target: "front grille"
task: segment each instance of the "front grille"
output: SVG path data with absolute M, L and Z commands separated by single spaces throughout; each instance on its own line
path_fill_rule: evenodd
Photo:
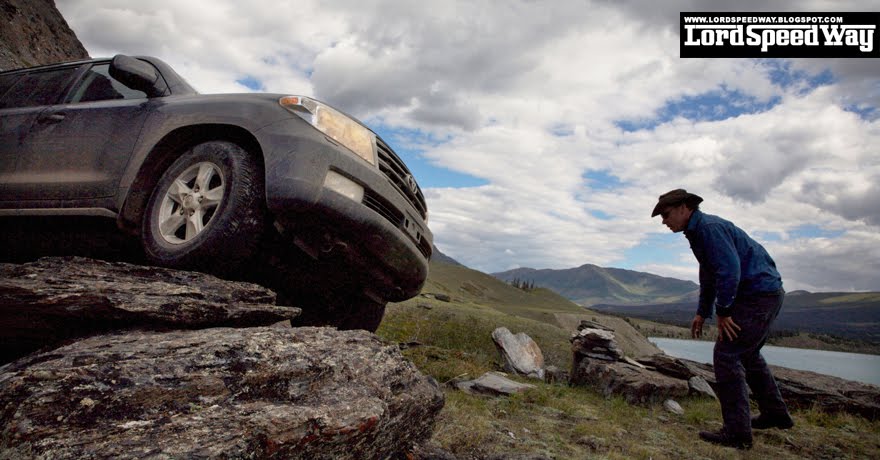
M 427 218 L 427 208 L 424 197 L 420 188 L 415 181 L 411 173 L 402 161 L 384 141 L 377 137 L 379 164 L 380 169 L 403 197 L 407 199 L 418 212 L 425 221 Z
M 373 210 L 397 227 L 401 226 L 404 219 L 402 214 L 393 206 L 389 204 L 379 196 L 368 190 L 366 190 L 363 202 L 364 205 Z

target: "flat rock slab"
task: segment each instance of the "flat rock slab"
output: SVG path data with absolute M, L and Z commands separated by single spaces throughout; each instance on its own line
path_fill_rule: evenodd
M 264 326 L 298 317 L 300 309 L 275 305 L 275 292 L 255 284 L 223 280 L 207 274 L 120 263 L 112 263 L 77 257 L 55 257 L 24 264 L 0 264 L 0 347 L 0 364 L 6 363 L 37 350 L 60 345 L 70 340 L 114 331 L 140 329 L 158 330 Z
M 459 382 L 455 384 L 456 388 L 467 393 L 474 394 L 483 394 L 495 396 L 508 396 L 513 394 L 520 393 L 535 387 L 534 385 L 519 383 L 507 378 L 504 374 L 497 372 L 487 372 L 480 377 L 474 380 Z
M 0 368 L 0 458 L 107 459 L 176 458 L 263 458 L 334 459 L 396 458 L 414 443 L 426 442 L 445 399 L 434 379 L 422 375 L 396 348 L 363 331 L 339 331 L 327 328 L 218 328 L 194 331 L 154 332 L 133 331 L 122 335 L 96 336 L 46 353 L 31 355 Z

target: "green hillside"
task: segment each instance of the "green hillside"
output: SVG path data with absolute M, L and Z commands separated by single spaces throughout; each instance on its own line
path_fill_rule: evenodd
M 877 458 L 878 447 L 874 440 L 880 431 L 880 424 L 846 414 L 829 415 L 817 410 L 795 411 L 796 428 L 782 436 L 774 432 L 756 434 L 758 443 L 746 457 L 741 452 L 695 441 L 697 430 L 721 426 L 720 415 L 716 401 L 690 397 L 679 400 L 687 415 L 673 416 L 659 406 L 645 407 L 628 405 L 621 397 L 608 398 L 593 389 L 552 384 L 516 377 L 512 379 L 535 385 L 535 389 L 510 397 L 492 397 L 466 394 L 445 385 L 454 379 L 473 379 L 488 371 L 501 370 L 502 363 L 490 336 L 494 329 L 503 326 L 515 333 L 524 332 L 534 339 L 542 350 L 546 364 L 565 370 L 571 366 L 570 335 L 581 319 L 589 319 L 613 328 L 624 352 L 630 356 L 646 352 L 633 347 L 646 339 L 631 326 L 635 323 L 645 331 L 646 324 L 586 310 L 545 288 L 526 292 L 490 276 L 458 265 L 432 261 L 429 277 L 421 295 L 401 303 L 390 303 L 377 334 L 390 343 L 399 343 L 404 353 L 420 370 L 438 380 L 447 398 L 430 442 L 455 454 L 457 458 L 615 458 L 674 459 L 681 458 L 772 458 L 782 460 L 806 458 Z
M 584 309 L 550 289 L 540 288 L 528 291 L 516 288 L 494 277 L 461 265 L 432 261 L 428 279 L 422 293 L 436 293 L 448 295 L 460 303 L 468 303 L 486 306 L 508 314 L 554 323 L 553 313 L 584 313 Z

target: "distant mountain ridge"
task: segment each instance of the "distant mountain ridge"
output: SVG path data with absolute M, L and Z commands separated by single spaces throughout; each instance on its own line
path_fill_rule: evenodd
M 773 327 L 777 331 L 798 331 L 825 334 L 852 339 L 864 340 L 875 343 L 880 343 L 880 292 L 861 292 L 857 293 L 835 292 L 812 293 L 805 291 L 794 291 L 785 295 L 783 307 Z M 659 322 L 688 326 L 696 313 L 697 302 L 657 303 L 649 305 L 627 305 L 597 304 L 590 307 L 595 310 L 616 315 L 636 317 Z
M 460 263 L 451 257 L 441 252 L 439 248 L 438 249 L 435 244 L 433 247 L 432 261 L 445 263 L 464 267 L 464 265 Z
M 696 312 L 699 287 L 696 283 L 635 271 L 586 264 L 572 269 L 542 269 L 522 268 L 491 274 L 496 278 L 507 283 L 517 280 L 522 283 L 533 283 L 538 287 L 548 289 L 591 310 L 618 316 L 631 317 L 688 327 Z M 808 332 L 880 343 L 880 292 L 810 292 L 803 290 L 794 290 L 786 294 L 783 308 L 774 326 L 775 331 Z
M 592 264 L 586 264 L 579 267 L 568 269 L 542 269 L 520 268 L 492 274 L 507 283 L 516 280 L 533 283 L 538 286 L 548 288 L 577 303 L 587 307 L 598 304 L 637 305 L 696 301 L 698 294 L 699 286 L 692 282 L 624 269 L 600 267 Z

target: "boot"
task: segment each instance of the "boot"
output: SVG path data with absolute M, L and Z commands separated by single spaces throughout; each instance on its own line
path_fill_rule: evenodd
M 767 429 L 771 428 L 788 429 L 792 428 L 794 426 L 794 422 L 788 414 L 772 415 L 762 413 L 757 417 L 751 418 L 751 427 L 754 429 Z
M 725 446 L 744 450 L 752 448 L 752 438 L 750 434 L 735 435 L 728 433 L 723 429 L 716 432 L 711 432 L 703 431 L 699 432 L 700 438 L 708 442 Z

